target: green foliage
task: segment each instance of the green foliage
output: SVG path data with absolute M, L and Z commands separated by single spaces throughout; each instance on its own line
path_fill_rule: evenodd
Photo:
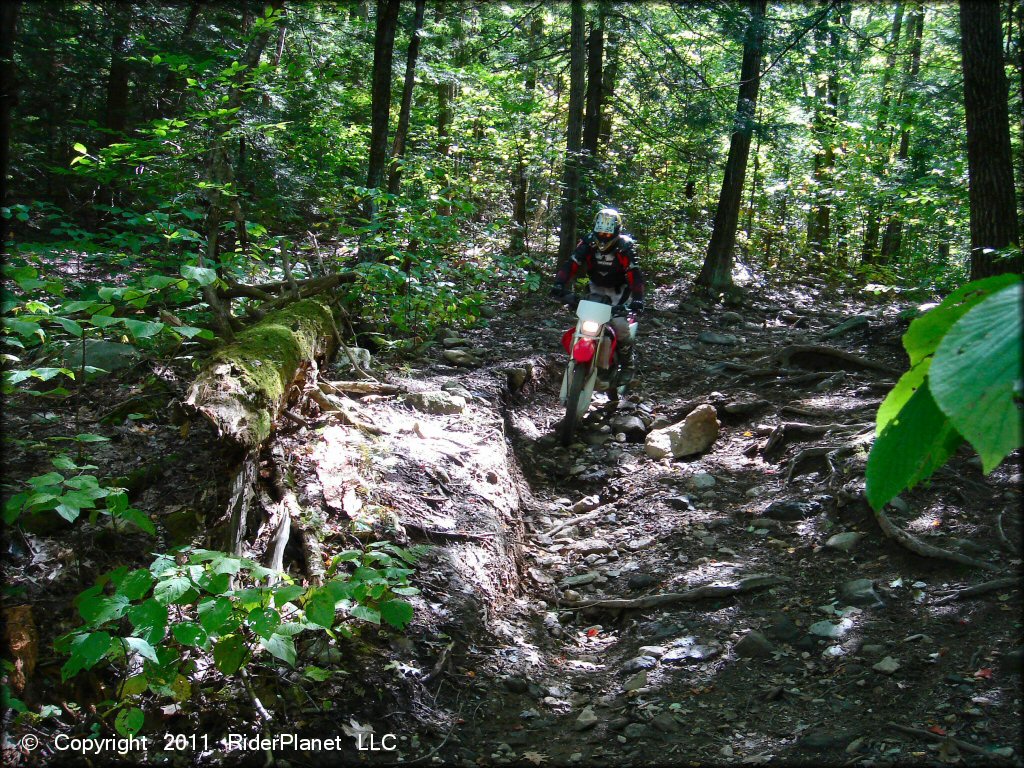
M 403 597 L 419 594 L 409 583 L 413 565 L 425 549 L 418 547 L 406 549 L 388 542 L 375 542 L 364 551 L 350 550 L 336 554 L 328 571 L 328 580 L 321 586 L 303 587 L 247 558 L 216 551 L 183 547 L 157 556 L 149 567 L 131 570 L 124 566 L 104 575 L 75 599 L 82 626 L 56 640 L 56 649 L 67 658 L 61 672 L 65 680 L 104 662 L 121 675 L 116 726 L 120 733 L 136 733 L 143 725 L 141 705 L 146 694 L 183 702 L 192 694 L 188 674 L 195 667 L 197 656 L 205 656 L 222 675 L 231 676 L 251 664 L 259 650 L 289 665 L 297 664 L 296 638 L 304 632 L 323 632 L 330 637 L 351 635 L 360 621 L 403 630 L 412 618 L 413 608 Z
M 912 323 L 902 340 L 912 365 L 879 407 L 876 422 L 877 437 L 867 463 L 867 498 L 874 509 L 878 510 L 905 488 L 912 488 L 944 465 L 965 438 L 980 455 L 986 475 L 1022 443 L 1021 319 L 1022 291 L 1020 275 L 1003 275 L 969 283 Z

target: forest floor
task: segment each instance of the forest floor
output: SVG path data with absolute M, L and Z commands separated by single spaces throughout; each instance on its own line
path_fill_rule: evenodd
M 561 333 L 573 323 L 566 311 L 536 296 L 517 301 L 480 329 L 441 335 L 479 360 L 471 368 L 451 365 L 440 342 L 418 361 L 373 371 L 408 395 L 360 397 L 359 412 L 374 433 L 337 423 L 318 429 L 282 425 L 274 448 L 287 462 L 300 503 L 319 512 L 327 550 L 345 548 L 368 532 L 432 546 L 414 576 L 416 617 L 404 634 L 369 628 L 328 648 L 306 648 L 295 671 L 260 656 L 251 681 L 274 721 L 260 728 L 247 694 L 237 683 L 196 685 L 193 697 L 147 719 L 148 733 L 207 733 L 216 745 L 228 733 L 346 736 L 344 752 L 277 751 L 276 765 L 390 764 L 611 766 L 794 763 L 852 765 L 1021 763 L 1021 593 L 1005 579 L 1019 573 L 1021 536 L 1019 452 L 987 477 L 965 448 L 928 483 L 905 494 L 885 511 L 894 525 L 933 547 L 977 564 L 917 554 L 884 534 L 864 498 L 864 466 L 877 406 L 906 364 L 900 341 L 914 302 L 809 286 L 781 289 L 747 287 L 742 307 L 704 305 L 679 284 L 652 291 L 654 310 L 642 319 L 634 392 L 611 413 L 598 396 L 572 447 L 558 445 Z M 40 660 L 23 696 L 29 704 L 60 707 L 30 723 L 5 721 L 5 764 L 109 764 L 47 749 L 58 733 L 84 733 L 89 701 L 110 696 L 101 675 L 63 685 L 51 640 L 77 623 L 70 600 L 114 563 L 148 563 L 149 552 L 186 540 L 215 546 L 225 502 L 224 458 L 209 427 L 194 422 L 187 437 L 162 403 L 182 393 L 190 375 L 187 359 L 167 368 L 143 361 L 86 391 L 78 405 L 81 422 L 113 440 L 89 446 L 104 476 L 158 464 L 134 504 L 158 520 L 159 541 L 85 524 L 11 537 L 5 546 L 4 577 L 35 616 Z M 709 451 L 681 459 L 653 459 L 645 452 L 644 433 L 678 421 L 702 402 L 715 406 L 722 429 Z M 22 440 L 5 461 L 8 481 L 45 471 L 31 444 L 68 427 L 61 415 L 15 400 L 5 416 L 6 434 Z M 181 765 L 263 764 L 263 752 L 214 747 L 204 752 L 159 750 L 159 742 L 148 754 L 127 754 L 129 763 Z M 131 397 L 136 418 L 91 424 Z M 879 364 L 866 368 L 855 358 L 787 347 L 823 345 Z M 315 682 L 302 674 L 303 657 L 333 673 Z M 43 748 L 30 754 L 18 745 L 26 733 L 39 735 Z M 1001 578 L 1001 587 L 973 595 L 959 590 Z

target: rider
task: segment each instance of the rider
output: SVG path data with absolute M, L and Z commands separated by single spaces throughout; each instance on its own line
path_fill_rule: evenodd
M 629 309 L 631 314 L 638 315 L 643 311 L 645 283 L 637 263 L 634 239 L 622 229 L 622 215 L 612 207 L 598 211 L 592 231 L 581 239 L 568 260 L 558 271 L 550 295 L 559 299 L 565 298 L 573 292 L 565 286 L 573 284 L 581 267 L 590 280 L 590 292 L 608 296 L 613 304 L 623 304 L 629 294 Z M 627 383 L 632 379 L 634 371 L 633 346 L 628 319 L 616 316 L 610 323 L 616 335 L 620 367 L 620 383 Z

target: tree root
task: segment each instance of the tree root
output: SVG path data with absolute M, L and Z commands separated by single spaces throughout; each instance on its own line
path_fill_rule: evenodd
M 972 558 L 963 554 L 942 549 L 921 541 L 909 533 L 895 526 L 888 518 L 882 510 L 875 514 L 880 527 L 886 536 L 910 551 L 922 556 L 950 561 L 965 565 L 990 571 L 997 571 L 1004 570 L 999 566 Z
M 1020 556 L 1020 549 L 1007 537 L 1003 528 L 1003 519 L 1009 508 L 1004 508 L 997 517 L 997 532 L 1002 548 L 1015 556 Z
M 325 391 L 320 387 L 313 385 L 307 389 L 307 396 L 319 406 L 322 412 L 337 418 L 347 425 L 354 427 L 373 435 L 383 435 L 383 430 L 375 425 L 360 418 L 357 412 L 357 407 L 346 398 L 336 396 Z
M 454 645 L 454 641 L 447 644 L 442 650 L 440 655 L 430 672 L 423 676 L 419 681 L 422 685 L 426 686 L 440 675 L 444 670 L 448 663 Z
M 892 375 L 897 374 L 890 365 L 877 362 L 833 347 L 818 345 L 790 345 L 771 355 L 771 359 L 776 359 L 785 367 L 792 367 L 793 357 L 822 357 L 833 358 L 845 364 L 846 368 L 874 370 Z
M 721 598 L 774 586 L 792 581 L 789 577 L 761 574 L 745 577 L 737 582 L 729 584 L 708 584 L 679 593 L 666 593 L 646 596 L 632 599 L 612 598 L 601 599 L 587 602 L 583 601 L 564 601 L 560 604 L 567 609 L 602 608 L 621 610 L 652 608 L 679 602 L 690 602 L 705 599 Z
M 1020 587 L 1020 579 L 1017 577 L 1008 577 L 1006 578 L 996 579 L 961 589 L 951 594 L 932 601 L 933 605 L 940 605 L 1002 589 Z
M 365 395 L 369 394 L 384 395 L 397 395 L 404 391 L 401 387 L 389 384 L 363 381 L 336 381 L 320 380 L 319 385 L 321 390 L 331 394 L 340 395 Z
M 550 537 L 565 529 L 607 513 L 607 508 L 603 506 L 595 509 L 590 512 L 571 518 L 568 520 L 560 522 L 541 534 L 542 536 Z
M 934 741 L 940 741 L 954 744 L 957 749 L 974 754 L 989 755 L 986 750 L 976 745 L 945 735 L 934 733 L 926 730 L 914 728 L 890 722 L 887 727 L 902 733 L 928 739 Z
M 773 429 L 761 452 L 767 460 L 774 460 L 782 450 L 786 442 L 799 435 L 813 436 L 826 434 L 832 432 L 848 432 L 873 428 L 874 424 L 866 423 L 843 424 L 837 423 L 815 425 L 799 422 L 784 422 Z

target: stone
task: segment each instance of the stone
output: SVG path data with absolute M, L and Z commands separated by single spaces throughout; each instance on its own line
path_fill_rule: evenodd
M 784 642 L 790 642 L 800 635 L 800 631 L 798 627 L 789 615 L 782 611 L 776 611 L 771 615 L 769 625 L 766 631 L 771 637 Z
M 859 328 L 863 328 L 867 329 L 872 318 L 870 315 L 856 315 L 842 322 L 824 334 L 823 338 L 828 339 L 832 339 Z
M 848 553 L 852 552 L 865 534 L 853 531 L 849 531 L 836 534 L 830 537 L 825 543 L 825 547 Z
M 434 391 L 410 393 L 404 396 L 404 401 L 418 411 L 434 415 L 448 415 L 460 413 L 464 410 L 467 404 L 465 398 L 445 391 L 438 390 Z
M 784 500 L 771 503 L 764 511 L 762 515 L 773 519 L 790 522 L 802 520 L 811 517 L 819 511 L 820 507 L 816 502 L 808 502 L 792 500 Z
M 642 419 L 637 416 L 631 415 L 621 415 L 616 417 L 611 420 L 609 425 L 614 432 L 619 433 L 623 433 L 628 441 L 633 442 L 638 442 L 643 441 L 647 433 L 646 427 Z
M 647 684 L 647 670 L 640 670 L 623 684 L 623 689 L 628 692 L 635 691 L 646 686 Z
M 529 689 L 529 681 L 524 678 L 516 676 L 510 676 L 504 679 L 504 686 L 511 692 L 519 694 L 526 694 Z
M 621 671 L 627 673 L 631 673 L 652 668 L 657 665 L 658 660 L 652 656 L 637 656 L 624 663 Z
M 701 453 L 710 448 L 718 436 L 719 426 L 716 409 L 707 403 L 694 409 L 683 421 L 671 426 L 650 432 L 647 436 L 645 447 L 646 454 L 652 458 L 659 459 L 670 455 L 675 458 Z
M 575 730 L 582 731 L 591 728 L 597 724 L 598 718 L 591 707 L 587 705 L 580 713 L 575 722 L 574 727 Z
M 719 320 L 723 323 L 730 325 L 742 324 L 744 318 L 739 313 L 731 311 L 727 311 L 719 314 Z
M 743 416 L 750 415 L 759 410 L 769 405 L 769 401 L 758 399 L 741 399 L 727 402 L 723 407 L 726 413 L 732 415 Z
M 469 346 L 470 342 L 469 340 L 453 336 L 442 339 L 442 344 L 446 349 L 450 349 Z
M 459 349 L 448 349 L 443 351 L 442 355 L 445 360 L 457 366 L 466 367 L 477 367 L 482 364 L 479 359 L 469 352 Z
M 744 635 L 740 640 L 736 642 L 734 649 L 739 656 L 750 658 L 766 658 L 771 657 L 774 648 L 769 640 L 762 634 L 755 630 L 751 630 Z
M 590 572 L 581 574 L 564 578 L 561 583 L 565 586 L 580 586 L 592 583 L 598 578 L 599 574 L 596 572 Z
M 739 340 L 736 336 L 729 334 L 723 334 L 711 331 L 703 331 L 697 335 L 697 341 L 707 344 L 730 346 L 738 344 Z
M 600 498 L 595 495 L 584 497 L 571 506 L 570 511 L 575 515 L 583 514 L 592 511 L 600 506 Z
M 660 579 L 650 574 L 642 573 L 638 573 L 630 576 L 627 581 L 627 587 L 632 590 L 636 591 L 646 589 L 658 583 Z
M 864 644 L 860 650 L 860 654 L 867 656 L 881 656 L 885 651 L 886 647 L 881 644 Z
M 584 555 L 597 554 L 605 554 L 613 551 L 613 546 L 605 540 L 594 538 L 581 540 L 572 546 L 572 549 Z
M 887 656 L 880 661 L 872 666 L 872 669 L 883 674 L 890 675 L 897 671 L 901 666 L 898 661 L 897 661 L 890 656 Z
M 706 472 L 702 472 L 696 474 L 689 479 L 688 484 L 691 489 L 698 491 L 702 491 L 707 490 L 715 486 L 717 481 L 715 477 Z
M 721 648 L 717 646 L 700 644 L 687 645 L 671 649 L 662 657 L 661 662 L 668 664 L 685 664 L 698 663 L 707 660 L 716 656 L 721 652 Z
M 84 359 L 84 365 L 95 367 L 107 372 L 113 372 L 127 368 L 137 362 L 140 354 L 133 345 L 94 339 L 90 339 L 85 342 Z M 82 364 L 83 352 L 81 343 L 73 343 L 66 347 L 62 356 L 62 363 L 63 367 L 77 371 L 81 369 Z M 91 374 L 87 374 L 87 378 L 97 375 L 98 371 Z
M 872 580 L 861 578 L 847 581 L 840 585 L 839 594 L 846 604 L 855 606 L 868 605 L 881 607 L 885 604 L 875 590 Z
M 827 620 L 816 622 L 807 628 L 810 634 L 818 637 L 837 638 L 841 637 L 854 626 L 853 620 L 846 618 L 842 618 L 837 625 Z
M 643 655 L 652 656 L 656 658 L 660 658 L 666 653 L 666 649 L 664 646 L 656 645 L 640 646 L 639 652 Z
M 645 723 L 638 723 L 634 722 L 627 725 L 623 731 L 623 735 L 628 739 L 632 740 L 641 738 L 646 735 L 648 728 Z
M 651 721 L 651 726 L 664 733 L 674 733 L 678 731 L 679 725 L 672 714 L 668 712 L 663 712 L 655 716 Z
M 525 383 L 529 380 L 531 373 L 527 368 L 521 367 L 516 367 L 507 370 L 506 372 L 508 387 L 513 392 L 518 390 L 523 387 Z

